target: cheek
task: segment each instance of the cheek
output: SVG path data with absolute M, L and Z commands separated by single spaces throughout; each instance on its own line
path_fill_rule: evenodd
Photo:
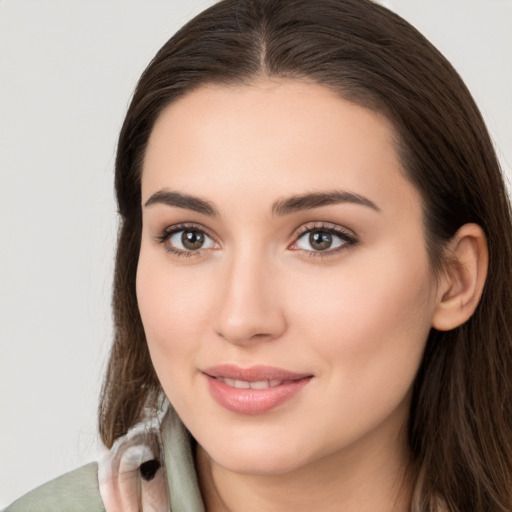
M 349 443 L 365 432 L 369 432 L 397 411 L 396 421 L 403 422 L 407 414 L 411 387 L 419 367 L 430 328 L 430 317 L 433 305 L 431 280 L 428 263 L 418 259 L 386 257 L 384 253 L 378 264 L 350 265 L 350 272 L 335 272 L 321 280 L 300 289 L 301 302 L 296 302 L 295 324 L 301 340 L 310 340 L 306 348 L 312 361 L 318 362 L 318 372 L 322 377 L 318 382 L 319 388 L 316 418 L 324 418 L 334 440 Z M 311 426 L 311 434 L 321 427 L 314 422 Z M 319 436 L 326 434 L 318 431 Z
M 202 285 L 190 272 L 172 273 L 172 268 L 166 261 L 165 255 L 156 257 L 151 250 L 146 250 L 142 246 L 137 271 L 136 289 L 138 304 L 149 348 L 156 370 L 168 359 L 168 353 L 172 352 L 193 350 L 194 342 L 198 340 L 195 335 L 201 321 L 199 312 L 205 308 L 208 293 Z
M 401 394 L 410 386 L 419 365 L 430 328 L 435 302 L 434 285 L 427 259 L 422 255 L 404 254 L 398 255 L 391 249 L 382 251 L 379 260 L 358 257 L 343 270 L 327 273 L 320 280 L 302 281 L 301 289 L 296 291 L 295 305 L 290 309 L 296 311 L 295 322 L 302 337 L 311 340 L 320 360 L 329 362 L 325 370 L 335 379 L 340 389 L 352 389 L 355 397 L 360 397 L 366 388 L 367 393 L 382 386 L 395 386 Z
M 136 287 L 138 304 L 151 359 L 159 381 L 167 397 L 174 402 L 176 396 L 181 396 L 180 388 L 181 384 L 190 380 L 190 367 L 182 363 L 192 360 L 198 338 L 195 334 L 198 327 L 197 308 L 202 296 L 194 285 L 194 280 L 181 281 L 170 273 L 168 264 L 154 257 L 151 251 L 145 251 L 142 247 L 138 265 Z

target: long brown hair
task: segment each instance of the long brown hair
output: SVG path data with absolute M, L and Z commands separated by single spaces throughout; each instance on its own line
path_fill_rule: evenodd
M 162 392 L 150 359 L 136 300 L 135 282 L 141 234 L 141 206 L 140 177 L 145 148 L 155 121 L 165 106 L 205 83 L 245 84 L 260 76 L 307 79 L 334 89 L 341 97 L 382 113 L 392 121 L 399 136 L 396 147 L 408 177 L 422 195 L 429 253 L 435 270 L 443 267 L 443 247 L 461 225 L 472 221 L 480 225 L 486 233 L 490 257 L 488 277 L 479 306 L 469 322 L 449 332 L 431 331 L 415 385 L 408 430 L 408 440 L 415 467 L 421 467 L 422 480 L 415 511 L 431 511 L 435 496 L 442 496 L 451 511 L 512 511 L 512 232 L 510 207 L 496 155 L 481 116 L 467 88 L 450 64 L 423 36 L 399 16 L 367 0 L 223 0 L 194 18 L 162 47 L 140 78 L 121 131 L 117 151 L 115 183 L 121 223 L 118 243 L 113 298 L 115 337 L 104 383 L 99 412 L 100 437 L 108 447 L 140 419 L 144 408 L 157 403 Z

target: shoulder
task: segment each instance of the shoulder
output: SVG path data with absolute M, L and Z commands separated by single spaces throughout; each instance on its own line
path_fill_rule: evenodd
M 61 511 L 72 512 L 105 512 L 98 486 L 98 464 L 93 462 L 63 475 L 37 488 L 23 496 L 6 508 L 3 512 L 57 512 Z

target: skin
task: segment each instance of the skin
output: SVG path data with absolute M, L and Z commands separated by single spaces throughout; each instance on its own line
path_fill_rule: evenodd
M 137 279 L 138 302 L 154 367 L 165 393 L 199 444 L 196 463 L 207 510 L 253 511 L 318 510 L 370 511 L 407 510 L 413 485 L 405 475 L 409 460 L 404 431 L 410 406 L 411 390 L 431 325 L 447 319 L 445 303 L 458 293 L 455 309 L 467 306 L 458 292 L 466 290 L 478 302 L 478 291 L 469 292 L 471 272 L 435 279 L 426 250 L 421 201 L 418 192 L 407 179 L 395 152 L 393 126 L 381 115 L 346 101 L 319 85 L 287 80 L 261 80 L 252 85 L 235 87 L 205 86 L 166 107 L 154 127 L 145 156 L 142 180 L 143 229 Z M 212 398 L 201 370 L 225 362 L 246 368 L 260 363 L 314 376 L 301 392 L 276 408 L 258 415 L 237 414 L 222 407 Z M 277 214 L 272 206 L 288 197 L 336 191 L 350 192 L 373 204 L 347 201 Z M 188 202 L 172 205 L 149 199 L 161 191 L 187 194 L 208 202 L 218 213 L 194 211 Z M 166 240 L 162 232 L 181 223 L 193 223 L 185 229 L 207 233 L 203 247 L 193 250 L 180 246 L 181 232 Z M 340 229 L 352 239 L 332 235 L 334 249 L 320 250 L 310 244 L 307 230 Z M 483 245 L 466 240 L 460 245 L 470 261 L 472 254 Z

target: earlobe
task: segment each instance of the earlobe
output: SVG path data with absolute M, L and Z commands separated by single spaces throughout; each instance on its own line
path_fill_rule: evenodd
M 462 226 L 455 234 L 449 244 L 445 267 L 439 280 L 437 303 L 432 320 L 432 326 L 438 330 L 445 331 L 453 329 L 461 325 L 469 319 L 478 305 L 486 279 L 488 264 L 488 248 L 485 234 L 479 224 L 469 223 Z

